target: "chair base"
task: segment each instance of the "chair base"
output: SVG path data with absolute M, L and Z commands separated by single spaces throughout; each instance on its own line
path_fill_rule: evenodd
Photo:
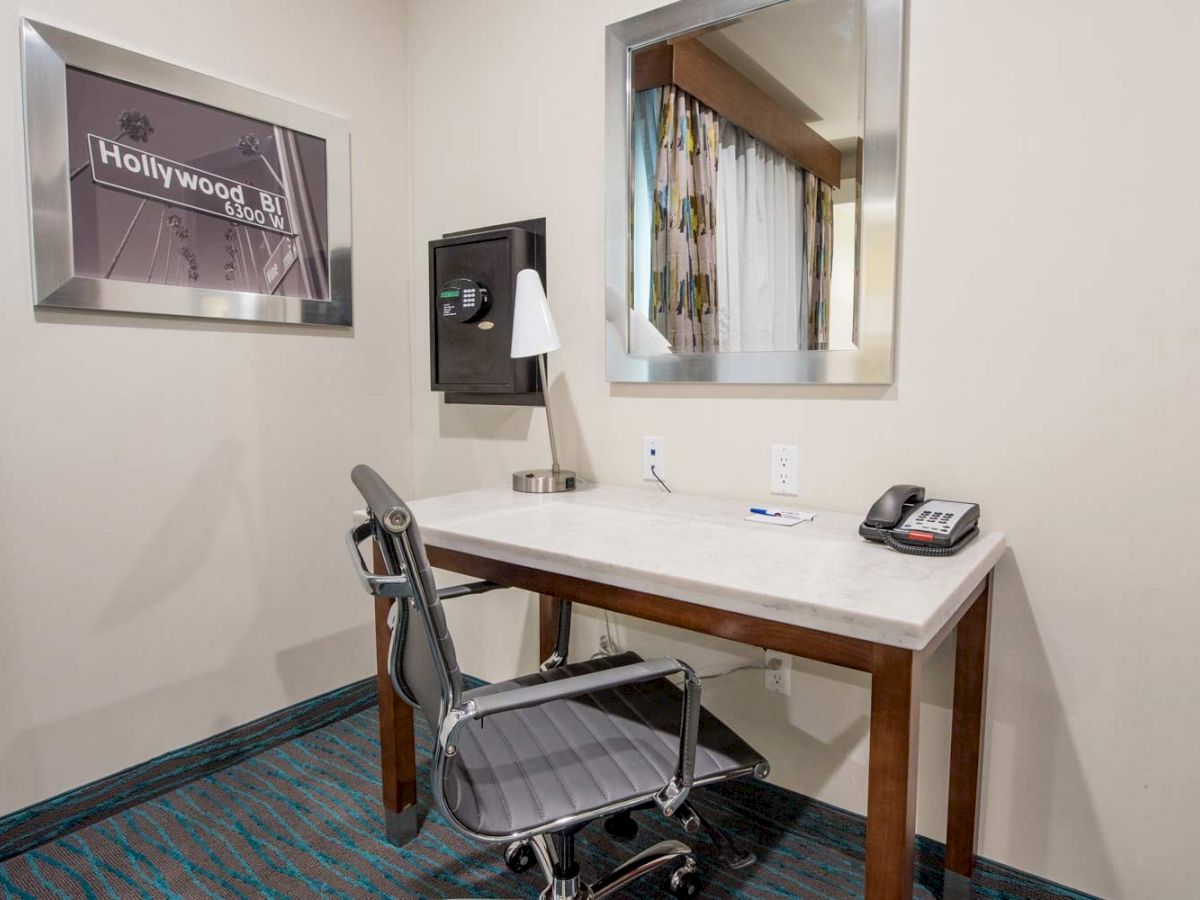
M 692 848 L 676 840 L 663 841 L 637 854 L 603 877 L 589 884 L 582 882 L 574 858 L 574 831 L 544 834 L 510 844 L 505 851 L 505 862 L 514 873 L 521 873 L 538 864 L 548 885 L 540 894 L 540 900 L 600 900 L 626 887 L 643 876 L 664 866 L 676 864 L 671 880 L 671 893 L 682 900 L 698 896 L 700 885 L 700 871 Z M 704 817 L 690 803 L 683 803 L 677 814 L 677 820 L 687 833 L 694 834 L 703 831 L 712 843 L 723 865 L 731 869 L 743 869 L 757 861 L 754 855 Z M 611 835 L 615 830 L 609 826 L 615 821 L 621 826 L 632 826 L 631 838 L 638 830 L 629 810 L 610 817 L 604 824 Z M 617 826 L 616 831 L 624 832 L 625 828 Z
M 699 891 L 699 868 L 691 849 L 681 842 L 672 840 L 663 841 L 635 855 L 604 876 L 589 884 L 582 883 L 576 868 L 568 872 L 556 873 L 555 853 L 549 835 L 538 835 L 526 842 L 518 842 L 510 846 L 506 856 L 515 855 L 521 843 L 528 843 L 534 853 L 547 881 L 547 887 L 539 894 L 540 900 L 602 900 L 623 889 L 642 877 L 665 866 L 673 864 L 677 866 L 671 878 L 672 893 L 681 898 L 694 897 Z
M 689 834 L 703 830 L 714 846 L 722 863 L 729 869 L 736 870 L 749 867 L 756 862 L 755 854 L 746 849 L 703 816 L 689 803 L 684 802 L 677 813 L 677 819 Z

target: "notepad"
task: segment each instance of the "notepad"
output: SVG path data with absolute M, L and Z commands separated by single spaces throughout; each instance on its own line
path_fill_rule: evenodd
M 744 521 L 789 527 L 805 522 L 811 521 L 815 518 L 815 514 L 811 513 L 801 513 L 797 516 L 789 516 L 785 517 L 755 514 L 752 513 L 744 516 Z

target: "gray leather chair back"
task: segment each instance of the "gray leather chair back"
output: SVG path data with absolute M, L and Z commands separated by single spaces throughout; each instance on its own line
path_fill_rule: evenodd
M 458 704 L 463 686 L 455 650 L 418 526 L 408 507 L 389 485 L 370 467 L 360 464 L 352 470 L 352 479 L 366 501 L 374 522 L 375 532 L 389 575 L 407 575 L 416 595 L 410 600 L 398 599 L 395 628 L 400 632 L 402 662 L 397 674 L 405 699 L 419 707 L 435 734 L 447 709 Z

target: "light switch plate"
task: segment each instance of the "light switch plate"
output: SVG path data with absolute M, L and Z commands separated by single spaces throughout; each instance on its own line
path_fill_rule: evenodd
M 797 447 L 793 445 L 774 444 L 771 448 L 770 490 L 772 494 L 781 495 L 798 495 L 797 459 L 798 455 Z

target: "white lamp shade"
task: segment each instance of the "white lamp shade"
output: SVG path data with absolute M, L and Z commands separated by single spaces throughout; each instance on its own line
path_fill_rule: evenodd
M 533 269 L 523 269 L 517 274 L 511 349 L 510 356 L 515 359 L 533 356 L 554 351 L 562 346 L 548 303 L 545 291 L 538 272 Z

